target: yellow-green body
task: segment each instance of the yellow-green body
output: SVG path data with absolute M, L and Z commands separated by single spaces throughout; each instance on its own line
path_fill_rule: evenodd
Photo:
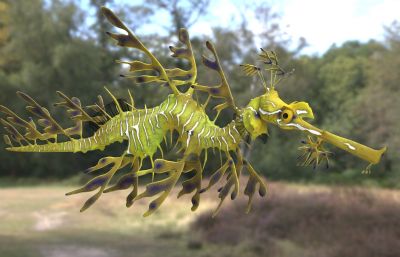
M 122 112 L 112 118 L 100 127 L 91 137 L 71 140 L 66 142 L 44 144 L 42 145 L 32 145 L 6 148 L 10 151 L 27 152 L 84 152 L 98 150 L 103 150 L 109 145 L 118 142 L 128 141 L 128 147 L 125 154 L 142 158 L 151 157 L 158 151 L 161 143 L 170 132 L 177 131 L 179 135 L 179 140 L 182 144 L 182 148 L 187 155 L 192 154 L 199 154 L 204 150 L 211 148 L 215 148 L 227 152 L 236 150 L 241 140 L 241 136 L 236 127 L 236 120 L 222 128 L 216 125 L 209 117 L 201 106 L 189 95 L 184 94 L 176 96 L 171 93 L 164 102 L 154 108 L 138 109 L 130 111 Z

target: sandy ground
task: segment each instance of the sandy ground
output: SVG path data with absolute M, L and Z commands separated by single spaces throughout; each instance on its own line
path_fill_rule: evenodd
M 141 200 L 137 202 L 129 209 L 125 207 L 125 198 L 129 191 L 115 192 L 103 195 L 94 206 L 83 213 L 78 212 L 81 206 L 91 193 L 66 197 L 65 193 L 74 188 L 50 186 L 52 187 L 36 187 L 0 189 L 0 256 L 26 256 L 61 257 L 68 256 L 81 257 L 156 256 L 178 256 L 173 253 L 190 251 L 190 246 L 197 237 L 188 231 L 189 225 L 201 214 L 214 208 L 217 203 L 216 198 L 204 197 L 198 210 L 194 213 L 190 211 L 191 204 L 189 196 L 176 199 L 177 190 L 167 199 L 159 211 L 147 218 L 143 218 L 142 214 L 147 210 L 148 200 Z
M 335 255 L 348 240 L 365 244 L 364 248 L 371 244 L 371 250 L 378 249 L 378 253 L 397 253 L 392 246 L 400 244 L 400 228 L 392 227 L 399 223 L 396 217 L 400 217 L 400 191 L 380 189 L 334 188 L 324 186 L 298 185 L 279 183 L 268 183 L 268 199 L 256 199 L 252 213 L 245 215 L 245 200 L 242 194 L 237 201 L 227 200 L 217 218 L 210 219 L 211 213 L 218 204 L 217 193 L 213 190 L 202 195 L 200 206 L 196 212 L 191 212 L 190 195 L 176 200 L 177 191 L 181 188 L 175 189 L 158 211 L 148 218 L 141 217 L 148 207 L 148 199 L 139 200 L 130 208 L 125 208 L 125 199 L 129 191 L 120 191 L 103 195 L 94 206 L 83 213 L 78 212 L 82 205 L 93 193 L 89 193 L 66 197 L 65 193 L 75 188 L 60 186 L 47 186 L 0 189 L 0 257 L 118 257 L 133 256 L 138 257 L 183 256 L 198 257 L 219 256 L 223 257 L 242 256 L 285 256 L 289 257 L 308 256 L 355 256 L 345 254 Z M 356 250 L 355 246 L 347 245 L 345 249 L 350 249 L 351 254 Z M 383 248 L 379 250 L 374 244 L 377 239 L 380 243 Z M 327 232 L 340 237 L 324 238 Z M 317 249 L 329 255 L 321 255 L 311 249 Z M 353 233 L 351 238 L 345 239 L 349 233 Z M 329 240 L 344 239 L 335 243 Z M 281 236 L 291 230 L 287 237 Z M 309 248 L 310 242 L 316 248 Z

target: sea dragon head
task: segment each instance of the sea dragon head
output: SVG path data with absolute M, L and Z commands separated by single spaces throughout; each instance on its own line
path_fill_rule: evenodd
M 264 64 L 268 66 L 265 70 L 270 72 L 271 81 L 268 86 L 262 74 L 262 69 L 257 66 L 248 64 L 243 65 L 246 75 L 251 75 L 258 74 L 263 82 L 266 92 L 262 95 L 251 100 L 243 112 L 243 122 L 246 129 L 253 139 L 263 134 L 268 134 L 267 129 L 267 124 L 271 124 L 276 126 L 281 129 L 286 130 L 300 131 L 308 135 L 307 140 L 302 141 L 304 145 L 298 149 L 305 151 L 302 156 L 304 158 L 303 165 L 317 165 L 324 160 L 328 161 L 329 152 L 323 147 L 323 143 L 326 142 L 366 161 L 370 163 L 365 171 L 369 174 L 371 165 L 379 163 L 382 156 L 386 151 L 387 147 L 376 150 L 361 144 L 321 129 L 305 121 L 314 119 L 314 115 L 310 105 L 306 102 L 297 102 L 287 103 L 281 99 L 275 87 L 287 73 L 279 66 L 276 54 L 272 51 L 266 51 L 262 49 L 260 56 Z

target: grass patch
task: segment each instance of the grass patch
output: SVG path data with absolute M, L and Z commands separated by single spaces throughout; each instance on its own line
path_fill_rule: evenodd
M 395 190 L 369 189 L 354 187 L 307 186 L 290 184 L 270 183 L 269 199 L 256 202 L 252 212 L 248 215 L 242 214 L 245 207 L 245 202 L 225 208 L 214 220 L 207 214 L 202 215 L 192 226 L 193 231 L 201 231 L 204 240 L 220 245 L 229 245 L 238 250 L 246 242 L 258 251 L 260 256 L 345 256 L 359 257 L 380 256 L 400 256 L 400 202 L 400 192 Z M 231 256 L 240 256 L 235 254 Z
M 305 256 L 350 256 L 354 257 L 385 256 L 400 256 L 399 244 L 400 240 L 400 191 L 374 188 L 320 186 L 279 183 L 268 183 L 269 189 L 268 199 L 256 200 L 252 212 L 246 216 L 244 212 L 246 199 L 241 196 L 237 201 L 225 203 L 217 218 L 211 219 L 211 213 L 218 203 L 217 192 L 206 192 L 202 197 L 199 210 L 194 213 L 190 211 L 190 197 L 175 198 L 180 188 L 175 189 L 159 211 L 147 218 L 141 218 L 148 206 L 148 201 L 139 201 L 127 210 L 125 206 L 125 198 L 129 191 L 105 194 L 94 206 L 84 213 L 78 213 L 81 206 L 91 193 L 68 197 L 63 196 L 73 187 L 57 185 L 10 188 L 0 188 L 1 197 L 0 206 L 0 256 L 51 257 L 59 256 L 112 257 L 134 256 L 139 257 L 180 256 L 203 257 L 211 256 L 232 257 L 280 256 L 284 257 Z

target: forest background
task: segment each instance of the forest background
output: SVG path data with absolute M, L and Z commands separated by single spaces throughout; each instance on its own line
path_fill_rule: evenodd
M 126 98 L 128 88 L 132 91 L 138 108 L 157 106 L 170 93 L 168 88 L 155 85 L 139 85 L 118 75 L 127 73 L 127 67 L 116 63 L 115 59 L 130 60 L 143 57 L 137 52 L 117 47 L 105 33 L 112 29 L 99 10 L 104 4 L 122 17 L 165 66 L 185 68 L 187 64 L 170 57 L 168 46 L 177 44 L 177 31 L 182 27 L 188 28 L 199 69 L 198 79 L 201 84 L 214 85 L 219 79 L 201 64 L 201 55 L 206 53 L 205 40 L 214 42 L 237 103 L 242 107 L 252 98 L 262 93 L 263 89 L 259 80 L 244 76 L 239 64 L 256 62 L 260 47 L 277 52 L 282 67 L 295 72 L 277 85 L 281 98 L 287 102 L 308 101 L 317 119 L 311 122 L 319 127 L 374 148 L 389 147 L 380 164 L 373 166 L 370 176 L 360 173 L 368 164 L 339 149 L 329 148 L 333 153 L 328 170 L 323 164 L 315 169 L 297 165 L 298 148 L 305 137 L 300 132 L 283 131 L 270 125 L 267 143 L 256 139 L 246 153 L 256 170 L 262 174 L 268 187 L 267 198 L 256 197 L 252 211 L 245 215 L 246 201 L 242 186 L 237 200 L 225 201 L 218 216 L 211 219 L 211 214 L 218 204 L 217 189 L 202 194 L 200 207 L 194 214 L 190 210 L 190 198 L 175 199 L 180 186 L 174 189 L 158 212 L 146 218 L 140 217 L 149 205 L 147 199 L 138 200 L 132 208 L 125 208 L 126 190 L 105 195 L 85 213 L 78 213 L 88 194 L 66 197 L 65 193 L 77 188 L 92 176 L 80 172 L 96 164 L 99 157 L 120 155 L 126 145 L 114 144 L 103 152 L 76 153 L 13 153 L 5 151 L 6 144 L 0 142 L 0 256 L 49 257 L 77 256 L 88 257 L 213 256 L 246 257 L 271 256 L 350 257 L 400 256 L 400 134 L 400 71 L 400 23 L 394 22 L 384 27 L 384 37 L 367 41 L 347 41 L 315 54 L 310 53 L 307 39 L 289 37 L 280 15 L 274 11 L 272 2 L 253 1 L 241 6 L 229 25 L 214 20 L 210 14 L 216 2 L 235 2 L 239 1 L 176 0 L 119 1 L 112 0 L 0 0 L 0 103 L 28 118 L 24 102 L 15 95 L 16 90 L 26 92 L 49 109 L 60 123 L 66 126 L 71 124 L 64 110 L 52 106 L 59 101 L 56 91 L 80 98 L 84 105 L 93 104 L 101 94 L 107 102 L 111 102 L 104 89 L 105 85 L 119 98 Z M 208 158 L 205 178 L 220 165 L 217 152 L 217 158 Z M 217 124 L 224 125 L 232 119 L 232 112 L 224 111 Z M 346 11 L 347 3 L 337 8 L 338 1 L 314 1 L 335 4 L 337 9 Z M 342 13 L 337 13 L 338 26 L 343 26 Z M 328 27 L 323 33 L 315 31 L 322 38 L 331 32 Z M 216 11 L 221 15 L 232 10 L 227 7 Z M 314 8 L 306 5 L 313 1 L 300 1 L 305 8 Z M 242 176 L 240 185 L 245 185 L 246 177 Z M 196 26 L 201 21 L 202 29 Z
M 307 38 L 302 38 L 296 42 L 286 36 L 280 26 L 279 17 L 267 4 L 247 6 L 236 22 L 240 27 L 224 28 L 210 21 L 211 36 L 195 35 L 191 37 L 199 69 L 198 79 L 204 84 L 214 85 L 217 79 L 201 65 L 200 57 L 205 51 L 204 42 L 209 39 L 215 44 L 237 102 L 242 106 L 262 92 L 261 82 L 245 76 L 239 65 L 245 63 L 255 63 L 260 47 L 277 51 L 282 66 L 288 70 L 295 69 L 294 73 L 279 85 L 280 96 L 286 101 L 303 100 L 309 102 L 315 113 L 315 124 L 320 127 L 375 148 L 387 145 L 389 149 L 381 164 L 376 166 L 372 175 L 364 176 L 359 172 L 365 168 L 365 163 L 342 151 L 333 148 L 334 155 L 329 170 L 321 167 L 314 172 L 311 168 L 298 166 L 296 158 L 299 153 L 297 149 L 303 136 L 298 133 L 280 131 L 270 126 L 270 136 L 266 145 L 257 140 L 253 143 L 249 153 L 256 168 L 270 180 L 282 180 L 333 183 L 371 183 L 389 187 L 399 187 L 400 147 L 399 91 L 400 65 L 400 24 L 395 22 L 385 28 L 385 37 L 383 41 L 371 40 L 367 42 L 349 41 L 339 46 L 333 45 L 323 54 L 306 55 L 302 54 L 307 47 Z M 82 6 L 79 1 L 13 1 L 1 0 L 0 5 L 0 103 L 19 113 L 25 113 L 23 101 L 16 98 L 15 91 L 23 91 L 34 97 L 43 105 L 48 107 L 62 123 L 68 121 L 67 115 L 51 105 L 58 100 L 55 91 L 59 90 L 71 96 L 77 96 L 87 105 L 94 103 L 98 94 L 105 96 L 103 87 L 107 86 L 119 97 L 125 97 L 128 88 L 132 90 L 138 107 L 153 106 L 163 101 L 169 92 L 165 88 L 154 85 L 138 85 L 118 75 L 126 73 L 126 68 L 115 63 L 116 59 L 133 59 L 138 53 L 115 46 L 105 33 L 111 28 L 100 12 L 99 6 L 106 5 L 114 9 L 139 35 L 165 66 L 187 65 L 172 59 L 167 46 L 177 43 L 177 32 L 182 26 L 189 30 L 199 17 L 206 17 L 209 7 L 209 1 L 175 1 L 171 2 L 154 0 L 140 5 L 126 3 L 121 5 L 105 0 L 91 0 L 88 6 Z M 12 180 L 18 178 L 63 179 L 74 176 L 108 153 L 96 152 L 85 154 L 9 154 L 1 146 L 0 153 L 0 176 Z M 150 26 L 161 10 L 172 26 L 160 27 Z M 254 32 L 246 19 L 248 12 L 262 24 L 263 31 Z M 228 122 L 233 116 L 227 111 L 222 117 L 220 125 Z

